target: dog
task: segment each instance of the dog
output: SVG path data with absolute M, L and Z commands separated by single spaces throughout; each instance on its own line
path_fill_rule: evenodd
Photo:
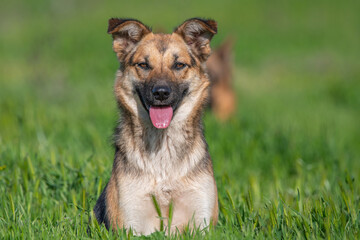
M 233 44 L 234 40 L 230 37 L 229 37 L 216 48 L 208 59 L 206 63 L 209 77 L 211 83 L 210 106 L 216 117 L 221 121 L 225 121 L 229 119 L 235 113 L 236 109 L 236 96 L 234 91 L 232 87 L 232 77 L 233 69 L 232 60 Z
M 147 235 L 161 229 L 160 222 L 164 221 L 166 229 L 172 233 L 182 231 L 188 227 L 192 228 L 205 229 L 218 221 L 218 206 L 217 187 L 214 179 L 212 162 L 203 133 L 202 114 L 208 100 L 210 83 L 206 70 L 206 61 L 211 52 L 210 41 L 217 32 L 217 23 L 213 20 L 194 18 L 185 21 L 170 34 L 154 34 L 149 27 L 137 20 L 113 18 L 109 20 L 108 32 L 113 38 L 113 49 L 121 66 L 116 74 L 114 89 L 116 100 L 121 113 L 119 124 L 115 131 L 115 155 L 110 179 L 94 207 L 94 213 L 99 223 L 104 223 L 108 229 L 130 229 L 137 235 Z M 168 215 L 170 206 L 173 209 L 171 223 Z M 158 210 L 154 204 L 154 198 L 158 207 Z M 163 213 L 159 220 L 159 211 Z

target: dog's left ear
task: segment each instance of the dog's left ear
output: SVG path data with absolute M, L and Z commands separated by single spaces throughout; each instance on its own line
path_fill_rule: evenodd
M 210 43 L 211 39 L 217 32 L 217 22 L 213 20 L 206 20 L 198 18 L 194 18 L 187 20 L 182 24 L 175 29 L 174 32 L 180 35 L 190 47 L 193 52 L 197 55 L 200 60 L 204 62 L 209 56 L 211 52 Z

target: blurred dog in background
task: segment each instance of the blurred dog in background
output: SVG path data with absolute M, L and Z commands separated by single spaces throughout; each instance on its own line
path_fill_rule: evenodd
M 232 53 L 234 40 L 229 36 L 219 47 L 214 50 L 208 59 L 206 63 L 210 81 L 211 85 L 210 106 L 216 117 L 221 121 L 225 121 L 235 113 L 236 107 L 236 96 L 234 91 L 232 87 L 233 61 L 233 57 Z

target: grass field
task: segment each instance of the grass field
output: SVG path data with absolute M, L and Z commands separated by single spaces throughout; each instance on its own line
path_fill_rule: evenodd
M 219 33 L 214 39 L 213 46 L 217 46 L 228 34 L 236 37 L 234 86 L 238 95 L 238 110 L 235 116 L 226 123 L 219 123 L 209 111 L 204 116 L 206 136 L 214 164 L 215 175 L 219 191 L 220 213 L 218 225 L 207 232 L 187 232 L 180 237 L 187 239 L 195 237 L 209 239 L 293 239 L 360 239 L 360 233 L 360 13 L 360 1 L 215 1 L 178 1 L 171 4 L 167 1 L 126 1 L 55 1 L 37 0 L 20 2 L 4 0 L 0 9 L 0 239 L 29 239 L 118 238 L 116 234 L 109 232 L 89 217 L 96 200 L 109 178 L 113 160 L 112 135 L 118 116 L 112 89 L 117 62 L 111 48 L 111 37 L 106 34 L 107 19 L 114 16 L 137 18 L 150 25 L 170 30 L 187 18 L 197 16 L 215 18 L 219 23 Z M 147 238 L 164 238 L 164 232 L 158 232 Z M 118 233 L 123 237 L 134 238 L 126 233 Z

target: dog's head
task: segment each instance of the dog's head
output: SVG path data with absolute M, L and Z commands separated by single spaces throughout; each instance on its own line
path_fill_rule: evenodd
M 206 20 L 195 18 L 186 21 L 175 29 L 172 34 L 153 34 L 151 29 L 137 20 L 111 18 L 109 22 L 108 33 L 113 35 L 113 48 L 120 63 L 120 67 L 115 84 L 115 92 L 118 103 L 127 113 L 137 117 L 145 123 L 151 121 L 156 128 L 167 128 L 171 122 L 176 122 L 190 120 L 198 117 L 208 96 L 209 81 L 205 72 L 205 62 L 211 51 L 209 42 L 217 31 L 217 23 L 212 20 Z

